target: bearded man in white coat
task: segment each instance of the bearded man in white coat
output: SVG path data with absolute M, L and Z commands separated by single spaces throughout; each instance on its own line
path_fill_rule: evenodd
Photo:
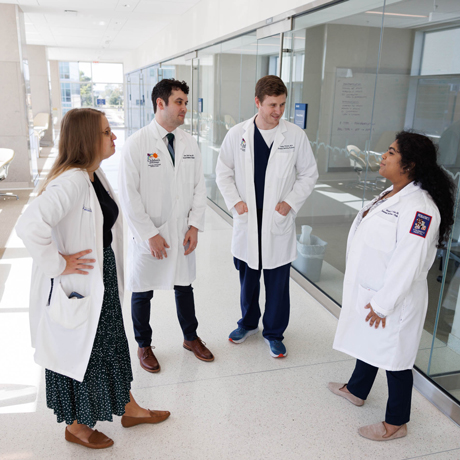
M 195 251 L 198 241 L 198 231 L 203 231 L 206 202 L 206 193 L 200 151 L 194 138 L 178 127 L 183 124 L 187 109 L 189 87 L 185 82 L 172 79 L 163 79 L 151 90 L 155 117 L 149 125 L 139 130 L 126 141 L 123 149 L 120 173 L 120 201 L 132 235 L 129 239 L 128 289 L 132 291 L 132 316 L 135 338 L 139 346 L 138 352 L 141 368 L 153 373 L 160 371 L 160 365 L 151 348 L 152 332 L 150 325 L 150 302 L 156 289 L 174 289 L 178 319 L 184 335 L 183 347 L 193 352 L 197 358 L 203 361 L 213 361 L 214 357 L 197 334 L 198 322 L 196 318 L 192 284 L 196 277 Z
M 307 137 L 301 128 L 282 119 L 287 95 L 287 88 L 279 77 L 270 75 L 262 78 L 256 83 L 255 100 L 258 112 L 254 117 L 233 127 L 227 134 L 222 144 L 216 168 L 217 184 L 228 208 L 234 215 L 232 249 L 235 266 L 239 272 L 241 287 L 240 297 L 242 316 L 238 323 L 238 328 L 231 332 L 229 340 L 234 343 L 241 343 L 249 336 L 258 332 L 258 325 L 261 314 L 259 305 L 260 277 L 263 269 L 266 294 L 266 302 L 263 320 L 263 336 L 268 345 L 272 357 L 279 358 L 287 355 L 283 334 L 289 322 L 290 306 L 289 292 L 290 264 L 297 257 L 295 216 L 312 191 L 318 177 L 316 163 Z

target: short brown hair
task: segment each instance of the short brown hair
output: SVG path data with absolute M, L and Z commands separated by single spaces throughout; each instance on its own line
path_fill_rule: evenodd
M 266 96 L 279 96 L 284 94 L 287 96 L 288 93 L 287 88 L 282 80 L 278 77 L 274 75 L 269 75 L 259 79 L 256 85 L 255 90 L 255 96 L 260 100 L 261 104 Z
M 104 113 L 98 110 L 90 108 L 76 108 L 68 111 L 63 118 L 61 124 L 58 155 L 44 183 L 40 188 L 39 195 L 43 192 L 51 181 L 66 171 L 73 168 L 81 169 L 85 170 L 93 166 L 98 161 L 102 144 L 102 117 Z

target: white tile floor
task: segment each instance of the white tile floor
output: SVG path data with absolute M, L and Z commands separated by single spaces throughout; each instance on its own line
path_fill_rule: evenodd
M 124 314 L 134 373 L 133 394 L 144 407 L 171 410 L 172 416 L 165 423 L 124 429 L 116 416 L 114 423 L 102 422 L 96 427 L 115 440 L 115 446 L 103 451 L 91 451 L 64 441 L 64 425 L 56 423 L 53 413 L 46 408 L 43 370 L 34 364 L 29 344 L 27 300 L 31 261 L 19 240 L 12 234 L 0 266 L 0 460 L 38 459 L 162 459 L 183 460 L 342 459 L 460 459 L 460 429 L 414 389 L 412 417 L 407 438 L 387 443 L 374 443 L 358 436 L 357 427 L 383 420 L 387 392 L 384 374 L 379 374 L 374 389 L 365 405 L 359 409 L 326 389 L 327 381 L 346 381 L 353 368 L 355 361 L 331 348 L 337 320 L 295 283 L 291 283 L 292 318 L 284 340 L 290 354 L 283 360 L 272 359 L 260 333 L 237 346 L 227 341 L 227 337 L 239 317 L 239 284 L 230 253 L 231 227 L 208 208 L 205 233 L 201 234 L 197 254 L 197 279 L 194 284 L 200 335 L 217 357 L 213 363 L 201 362 L 182 347 L 181 333 L 176 316 L 173 291 L 160 291 L 155 294 L 152 307 L 155 352 L 162 366 L 160 374 L 150 374 L 139 368 L 129 309 L 129 292 L 125 298 Z

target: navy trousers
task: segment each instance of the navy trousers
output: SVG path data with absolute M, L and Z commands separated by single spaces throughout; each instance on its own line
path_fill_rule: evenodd
M 269 340 L 283 340 L 283 334 L 289 323 L 290 307 L 289 287 L 290 273 L 290 263 L 283 266 L 272 269 L 263 269 L 266 298 L 265 310 L 263 318 L 263 336 Z M 242 318 L 238 321 L 238 325 L 243 328 L 249 330 L 257 328 L 261 314 L 259 303 L 260 283 L 261 269 L 257 270 L 252 269 L 244 262 L 234 257 L 235 266 L 239 271 L 241 290 L 240 300 L 242 313 Z
M 151 345 L 152 335 L 152 330 L 150 324 L 150 302 L 154 294 L 154 290 L 143 292 L 133 292 L 131 300 L 131 309 L 135 338 L 140 348 L 146 347 Z M 177 313 L 178 319 L 184 335 L 184 339 L 190 341 L 197 338 L 196 332 L 198 325 L 195 313 L 195 306 L 192 286 L 179 286 L 175 285 L 174 288 Z
M 386 371 L 389 393 L 386 410 L 385 422 L 392 425 L 400 426 L 410 421 L 412 389 L 413 385 L 413 375 L 411 369 L 399 371 Z M 355 369 L 347 385 L 347 389 L 356 397 L 366 400 L 370 392 L 377 374 L 378 368 L 357 359 Z

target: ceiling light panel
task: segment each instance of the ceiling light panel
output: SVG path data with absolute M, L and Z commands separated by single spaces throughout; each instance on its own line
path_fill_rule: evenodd
M 59 0 L 39 0 L 39 5 L 42 7 L 48 7 L 57 8 L 60 10 L 77 10 L 78 12 L 86 10 L 114 10 L 118 4 L 118 0 L 70 0 L 72 1 L 66 0 L 67 1 Z M 21 0 L 18 1 L 21 3 Z
M 161 1 L 157 0 L 153 1 L 141 0 L 136 7 L 134 11 L 137 13 L 150 13 L 154 14 L 175 15 L 182 15 L 188 10 L 193 7 L 193 4 L 184 2 L 177 2 L 173 3 L 173 4 L 166 0 Z

